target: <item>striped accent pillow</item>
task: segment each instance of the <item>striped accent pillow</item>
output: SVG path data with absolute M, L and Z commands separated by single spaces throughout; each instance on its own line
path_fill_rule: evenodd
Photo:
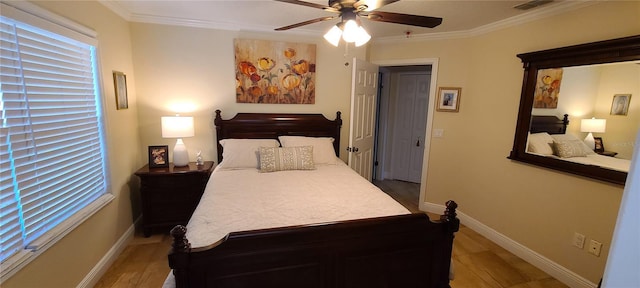
M 296 147 L 260 147 L 259 153 L 260 155 L 260 172 L 271 172 L 289 170 L 313 170 L 315 167 L 313 156 L 313 146 L 298 146 Z

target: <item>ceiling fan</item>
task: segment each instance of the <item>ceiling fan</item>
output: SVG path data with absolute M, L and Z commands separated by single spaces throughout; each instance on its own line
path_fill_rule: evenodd
M 277 31 L 282 31 L 324 21 L 335 19 L 341 16 L 341 21 L 325 35 L 325 39 L 337 47 L 341 34 L 346 42 L 356 42 L 357 47 L 367 42 L 371 38 L 359 24 L 358 16 L 372 21 L 385 22 L 431 28 L 436 27 L 442 23 L 443 18 L 377 11 L 373 10 L 400 0 L 329 0 L 327 6 L 314 3 L 296 0 L 275 0 L 275 1 L 300 5 L 320 9 L 339 14 L 335 16 L 327 16 L 313 19 L 274 29 Z M 353 33 L 364 33 L 367 35 L 362 34 L 363 39 L 355 40 L 349 37 L 358 37 L 358 35 L 354 36 L 347 32 L 350 28 L 355 29 Z M 346 26 L 358 25 L 354 27 L 348 27 Z M 334 36 L 328 35 L 333 32 Z M 327 37 L 333 37 L 331 40 Z

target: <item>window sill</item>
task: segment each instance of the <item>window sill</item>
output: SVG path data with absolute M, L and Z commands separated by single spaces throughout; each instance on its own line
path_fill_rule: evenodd
M 57 228 L 53 229 L 36 240 L 29 246 L 33 248 L 25 248 L 24 250 L 9 258 L 4 262 L 0 264 L 0 285 L 38 257 L 42 253 L 57 243 L 58 241 L 71 232 L 81 224 L 99 211 L 108 204 L 115 198 L 113 194 L 107 193 L 99 198 L 72 217 L 59 224 Z

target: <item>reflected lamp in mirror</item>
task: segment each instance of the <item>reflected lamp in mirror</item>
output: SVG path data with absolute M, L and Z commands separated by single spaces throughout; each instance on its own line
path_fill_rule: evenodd
M 193 117 L 181 117 L 177 115 L 175 116 L 167 116 L 161 117 L 162 135 L 163 138 L 177 138 L 177 140 L 173 150 L 173 162 L 175 167 L 187 166 L 189 162 L 189 158 L 187 149 L 182 140 L 182 138 L 190 137 L 194 137 L 194 124 Z
M 586 132 L 589 134 L 585 137 L 584 141 L 592 150 L 595 149 L 595 141 L 592 133 L 604 133 L 606 129 L 606 119 L 600 119 L 593 118 L 589 119 L 581 119 L 581 132 Z

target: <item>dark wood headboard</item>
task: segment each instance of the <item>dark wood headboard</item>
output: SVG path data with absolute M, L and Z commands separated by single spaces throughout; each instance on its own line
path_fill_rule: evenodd
M 555 116 L 532 116 L 530 128 L 530 133 L 535 133 L 546 132 L 550 134 L 565 134 L 568 123 L 569 125 L 568 114 L 564 114 L 563 120 Z
M 340 144 L 340 131 L 342 123 L 341 112 L 337 111 L 335 120 L 329 120 L 321 114 L 295 114 L 273 113 L 239 113 L 232 118 L 227 120 L 222 119 L 220 110 L 216 110 L 214 123 L 216 127 L 217 140 L 218 162 L 222 161 L 222 157 L 223 149 L 219 142 L 221 139 L 278 139 L 278 136 L 298 136 L 321 137 L 333 137 L 335 140 L 333 144 L 337 156 L 339 156 Z

